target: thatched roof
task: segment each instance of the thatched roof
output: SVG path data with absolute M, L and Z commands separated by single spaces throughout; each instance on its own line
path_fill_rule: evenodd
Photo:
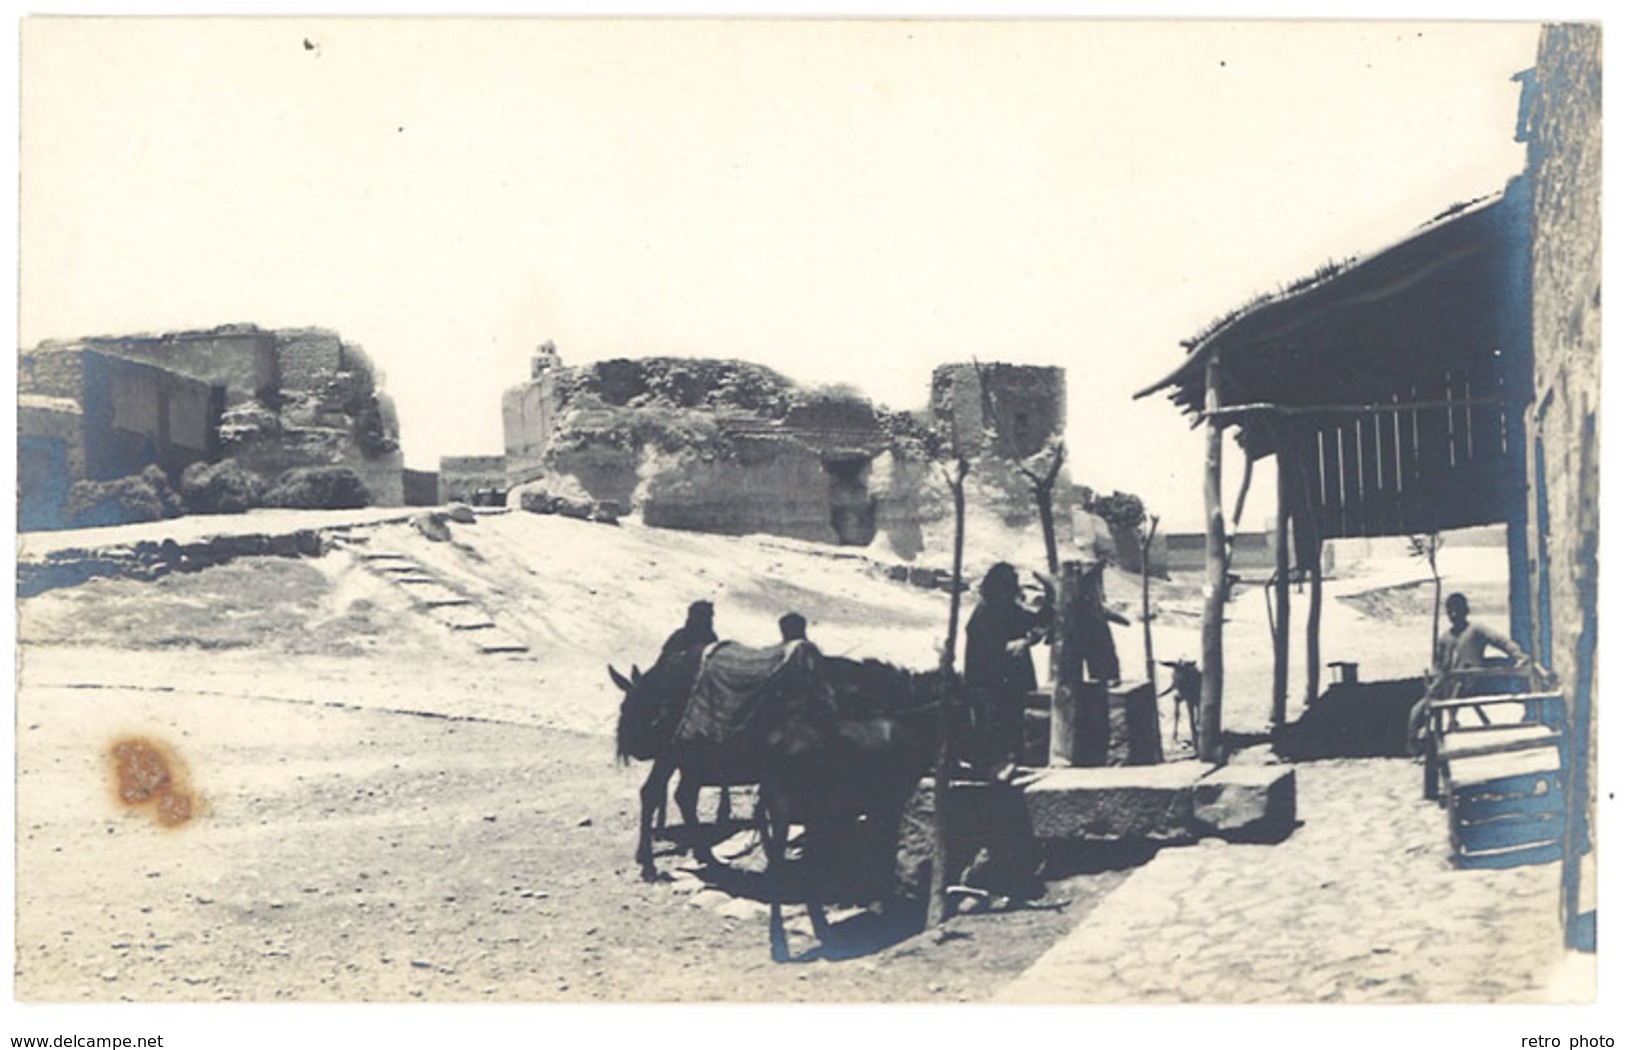
M 1201 415 L 1206 365 L 1215 353 L 1221 362 L 1220 405 L 1341 406 L 1402 402 L 1440 396 L 1469 376 L 1471 387 L 1488 392 L 1501 384 L 1508 356 L 1525 358 L 1528 340 L 1528 201 L 1524 181 L 1515 178 L 1501 195 L 1452 208 L 1400 243 L 1349 262 L 1332 265 L 1280 292 L 1248 303 L 1186 343 L 1190 353 L 1169 374 L 1134 395 L 1139 398 L 1164 390 L 1183 412 Z M 1274 452 L 1274 430 L 1247 414 L 1228 418 L 1250 456 Z

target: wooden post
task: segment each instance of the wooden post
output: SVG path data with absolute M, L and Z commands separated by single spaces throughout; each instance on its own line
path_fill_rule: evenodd
M 1322 543 L 1317 535 L 1311 545 L 1312 557 L 1309 567 L 1310 577 L 1310 593 L 1306 629 L 1306 639 L 1307 703 L 1312 703 L 1319 699 L 1320 654 L 1320 631 L 1322 596 L 1322 573 L 1321 569 Z
M 1291 453 L 1282 439 L 1277 446 L 1278 498 L 1275 528 L 1275 575 L 1276 609 L 1274 641 L 1274 665 L 1271 719 L 1272 727 L 1280 727 L 1286 723 L 1289 683 L 1291 536 L 1287 494 L 1290 481 L 1289 457 Z
M 1149 526 L 1142 534 L 1140 540 L 1141 559 L 1142 613 L 1143 635 L 1146 677 L 1151 687 L 1153 697 L 1158 696 L 1156 666 L 1154 657 L 1149 592 L 1149 579 L 1150 551 L 1159 520 L 1157 516 L 1149 516 Z
M 1215 763 L 1222 760 L 1223 622 L 1227 589 L 1225 531 L 1221 484 L 1222 450 L 1222 423 L 1215 413 L 1219 407 L 1219 360 L 1216 350 L 1210 352 L 1206 367 L 1206 454 L 1204 496 L 1206 520 L 1206 576 L 1202 642 L 1202 688 L 1199 713 L 1199 759 Z
M 946 920 L 946 888 L 948 884 L 949 837 L 948 802 L 951 780 L 950 764 L 951 760 L 950 737 L 951 715 L 961 699 L 954 669 L 961 591 L 965 521 L 964 479 L 968 471 L 968 462 L 962 454 L 957 459 L 954 473 L 944 472 L 953 495 L 955 512 L 952 582 L 948 631 L 939 665 L 946 689 L 939 710 L 937 752 L 933 780 L 933 857 L 927 926 L 938 926 Z
M 1070 766 L 1077 764 L 1076 746 L 1079 717 L 1078 707 L 1082 685 L 1082 652 L 1078 643 L 1077 619 L 1081 610 L 1082 588 L 1082 567 L 1080 561 L 1070 560 L 1063 565 L 1057 582 L 1056 625 L 1052 646 L 1054 681 L 1051 704 L 1049 765 Z

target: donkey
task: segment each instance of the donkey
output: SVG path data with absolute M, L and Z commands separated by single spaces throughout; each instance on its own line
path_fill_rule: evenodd
M 623 764 L 635 757 L 644 760 L 653 758 L 656 745 L 654 738 L 671 732 L 680 718 L 687 696 L 675 689 L 657 691 L 662 702 L 652 715 L 627 722 L 628 714 L 623 706 L 622 723 L 617 732 L 640 742 L 627 745 L 638 752 L 623 751 L 618 755 Z M 697 803 L 700 787 L 715 786 L 720 790 L 715 818 L 718 825 L 725 825 L 732 819 L 730 783 L 705 784 L 692 775 L 679 778 L 676 794 L 678 805 L 685 818 L 684 831 L 692 842 L 697 831 Z M 652 831 L 664 830 L 667 825 L 667 804 L 666 789 L 674 770 L 667 770 L 658 785 L 658 801 L 652 817 Z M 631 692 L 643 679 L 643 675 L 635 663 L 625 676 L 612 665 L 607 668 L 611 680 L 623 694 Z M 700 849 L 700 859 L 710 863 L 711 854 L 703 845 Z
M 847 869 L 877 871 L 889 888 L 903 813 L 908 801 L 935 758 L 941 697 L 936 675 L 917 675 L 873 660 L 858 662 L 836 658 L 825 662 L 823 672 L 839 702 L 833 723 L 798 712 L 770 728 L 760 792 L 770 909 L 770 952 L 776 962 L 788 961 L 789 951 L 783 923 L 784 877 L 789 826 L 795 822 L 805 829 L 803 856 L 805 903 L 815 936 L 826 941 L 828 933 L 822 890 Z
M 775 960 L 789 958 L 782 917 L 784 870 L 791 822 L 805 828 L 803 860 L 809 917 L 820 940 L 827 934 L 821 888 L 843 863 L 854 862 L 853 843 L 860 838 L 889 846 L 893 855 L 904 806 L 935 755 L 937 706 L 933 676 L 918 676 L 879 662 L 823 657 L 779 677 L 761 700 L 755 727 L 723 743 L 679 732 L 704 655 L 691 650 L 668 655 L 646 674 L 612 675 L 625 692 L 616 736 L 619 759 L 652 759 L 653 766 L 643 786 L 637 859 L 643 879 L 655 880 L 651 834 L 652 817 L 674 772 L 682 774 L 677 798 L 686 822 L 696 822 L 689 783 L 760 784 L 758 814 L 768 866 L 771 918 L 770 943 Z M 703 844 L 695 852 L 704 863 L 717 863 Z
M 1185 708 L 1189 729 L 1189 734 L 1193 747 L 1199 744 L 1197 716 L 1202 689 L 1202 672 L 1196 661 L 1181 659 L 1174 661 L 1157 661 L 1163 666 L 1172 669 L 1172 683 L 1160 695 L 1167 695 L 1171 692 L 1174 698 L 1173 739 L 1178 741 L 1179 717 L 1181 707 Z

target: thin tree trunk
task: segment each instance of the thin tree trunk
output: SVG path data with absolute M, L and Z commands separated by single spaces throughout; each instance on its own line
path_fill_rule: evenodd
M 1065 452 L 1064 443 L 1057 443 L 1053 449 L 1050 462 L 1044 474 L 1040 475 L 1025 466 L 1020 468 L 1031 484 L 1038 510 L 1045 544 L 1047 565 L 1052 580 L 1059 571 L 1058 549 L 1055 528 L 1053 506 L 1053 490 Z
M 950 728 L 952 711 L 956 709 L 961 698 L 954 667 L 962 582 L 965 521 L 964 479 L 968 470 L 968 461 L 961 455 L 947 479 L 954 497 L 955 519 L 952 580 L 948 633 L 943 647 L 940 667 L 945 689 L 939 712 L 937 752 L 933 781 L 933 859 L 927 925 L 933 927 L 942 924 L 947 917 L 946 889 L 948 882 L 949 843 L 948 838 L 948 800 L 951 778 Z

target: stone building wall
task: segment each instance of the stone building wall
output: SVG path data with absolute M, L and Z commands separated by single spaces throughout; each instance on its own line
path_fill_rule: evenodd
M 737 457 L 726 459 L 687 458 L 651 476 L 642 497 L 642 520 L 651 526 L 738 535 L 763 533 L 832 544 L 840 542 L 831 497 L 831 479 L 818 452 L 795 441 L 763 437 L 739 438 Z
M 1533 238 L 1532 249 L 1534 400 L 1527 420 L 1530 490 L 1530 555 L 1536 560 L 1535 613 L 1538 651 L 1557 675 L 1588 739 L 1591 813 L 1596 807 L 1596 686 L 1599 513 L 1598 509 L 1601 322 L 1601 67 L 1599 26 L 1549 25 L 1542 32 L 1536 69 L 1526 79 L 1520 137 L 1529 143 L 1529 175 L 1533 184 Z M 1594 866 L 1588 863 L 1581 911 L 1594 907 Z
M 1047 441 L 1065 432 L 1065 369 L 1050 367 L 1017 365 L 997 362 L 988 364 L 960 363 L 939 366 L 933 371 L 931 399 L 933 418 L 949 427 L 957 448 L 970 455 L 991 454 L 1013 459 L 1024 458 L 1042 450 Z
M 84 477 L 104 481 L 140 471 L 146 464 L 157 463 L 175 478 L 188 464 L 209 458 L 217 449 L 218 406 L 207 383 L 154 366 L 87 350 L 84 355 L 83 419 Z
M 83 340 L 82 345 L 115 357 L 144 362 L 190 378 L 226 388 L 227 406 L 255 398 L 266 400 L 280 385 L 275 333 L 249 325 L 232 325 L 205 331 L 170 333 L 157 336 L 100 337 Z
M 18 528 L 23 531 L 56 528 L 66 519 L 68 492 L 73 479 L 84 477 L 83 412 L 77 400 L 36 394 L 20 394 L 18 401 L 18 457 L 17 464 Z
M 80 400 L 83 392 L 84 349 L 77 345 L 44 344 L 34 350 L 23 353 L 19 358 L 18 391 L 20 395 L 33 395 Z
M 280 387 L 284 390 L 318 390 L 344 368 L 342 343 L 336 332 L 318 328 L 279 330 L 276 334 L 277 357 L 280 376 Z
M 554 422 L 554 388 L 551 378 L 544 375 L 532 381 L 506 390 L 502 398 L 502 412 L 507 484 L 510 488 L 542 476 L 547 471 L 547 455 Z

